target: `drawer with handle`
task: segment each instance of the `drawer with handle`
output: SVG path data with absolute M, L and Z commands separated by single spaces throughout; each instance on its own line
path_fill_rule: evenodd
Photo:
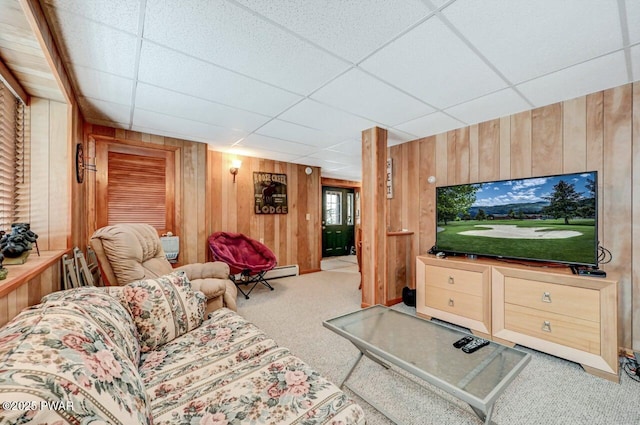
M 556 284 L 507 276 L 504 282 L 505 302 L 525 306 L 544 311 L 596 322 L 600 321 L 600 296 L 599 291 L 590 289 Z
M 437 287 L 429 286 L 425 286 L 425 305 L 432 308 L 476 320 L 483 321 L 483 309 L 481 297 L 476 296 L 465 293 L 442 289 Z
M 505 329 L 542 339 L 595 354 L 600 354 L 600 327 L 599 323 L 586 320 L 543 311 L 523 306 L 505 303 L 504 322 Z
M 436 287 L 443 289 L 461 292 L 480 297 L 483 295 L 483 274 L 478 272 L 438 266 L 425 265 L 425 285 Z

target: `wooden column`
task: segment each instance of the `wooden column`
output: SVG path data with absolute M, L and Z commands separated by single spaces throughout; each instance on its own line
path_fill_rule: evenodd
M 385 287 L 387 271 L 386 256 L 386 192 L 385 188 L 387 147 L 387 130 L 375 127 L 362 132 L 362 183 L 361 206 L 362 250 L 362 307 L 385 303 Z

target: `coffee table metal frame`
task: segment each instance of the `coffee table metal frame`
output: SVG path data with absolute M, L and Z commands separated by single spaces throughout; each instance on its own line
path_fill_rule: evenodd
M 493 342 L 489 346 L 493 347 L 493 351 L 486 350 L 487 356 L 483 359 L 460 380 L 454 385 L 387 351 L 341 328 L 333 323 L 352 315 L 357 321 L 357 315 L 377 309 L 381 311 L 392 311 L 406 316 L 413 320 L 423 321 L 434 326 L 439 326 L 457 333 L 462 337 L 468 334 L 444 325 L 392 309 L 382 305 L 377 305 L 333 318 L 323 322 L 323 326 L 349 340 L 359 351 L 359 355 L 340 385 L 340 388 L 347 387 L 374 408 L 395 423 L 400 423 L 380 405 L 346 384 L 353 372 L 362 359 L 366 357 L 406 379 L 389 365 L 397 366 L 412 375 L 448 393 L 469 405 L 476 414 L 486 425 L 493 424 L 491 418 L 495 402 L 507 387 L 528 363 L 531 359 L 531 354 Z M 464 388 L 501 354 L 509 350 L 521 353 L 522 357 L 502 378 L 484 398 L 479 397 L 464 390 Z M 457 350 L 448 342 L 440 341 L 435 343 L 448 344 L 452 350 Z M 451 367 L 457 367 L 454 363 Z M 430 389 L 423 385 L 425 389 Z

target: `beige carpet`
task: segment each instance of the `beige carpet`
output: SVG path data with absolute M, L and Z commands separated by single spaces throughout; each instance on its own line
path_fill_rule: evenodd
M 239 312 L 260 327 L 281 345 L 286 347 L 332 381 L 339 384 L 355 360 L 358 352 L 350 343 L 322 326 L 322 321 L 360 308 L 359 274 L 356 267 L 349 266 L 310 274 L 273 280 L 274 292 L 259 284 L 248 299 L 238 298 Z M 496 424 L 590 424 L 640 424 L 640 383 L 633 381 L 623 373 L 620 385 L 586 374 L 579 365 L 528 349 L 519 347 L 533 354 L 533 359 L 499 399 L 495 407 L 493 419 Z M 382 368 L 365 358 L 352 375 L 349 383 L 383 406 L 404 424 L 465 424 L 476 425 L 481 423 L 468 406 L 435 389 L 427 390 Z M 348 393 L 364 407 L 369 425 L 384 425 L 392 423 L 347 389 Z M 400 304 L 393 307 L 415 315 L 415 309 Z

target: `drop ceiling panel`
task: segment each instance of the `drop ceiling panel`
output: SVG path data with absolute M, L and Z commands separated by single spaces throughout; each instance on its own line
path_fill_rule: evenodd
M 325 147 L 336 143 L 342 138 L 315 129 L 291 123 L 277 119 L 274 119 L 257 130 L 256 133 L 267 136 L 296 142 L 318 147 Z
M 497 118 L 519 112 L 524 110 L 531 109 L 531 105 L 521 96 L 515 90 L 508 88 L 449 108 L 445 111 L 459 120 L 468 124 L 473 124 Z
M 79 65 L 118 75 L 127 78 L 134 78 L 136 58 L 136 37 L 127 33 L 91 21 L 66 12 L 59 12 L 54 20 L 56 25 L 60 30 L 64 47 L 61 51 L 66 52 L 67 59 L 75 65 Z
M 138 34 L 138 27 L 141 1 L 126 0 L 92 1 L 63 0 L 44 0 L 45 5 L 73 14 L 125 31 L 135 34 Z
M 634 44 L 640 42 L 640 2 L 636 0 L 624 0 L 625 7 L 627 20 L 626 20 L 629 33 L 630 44 Z
M 361 166 L 361 155 L 352 155 L 341 153 L 336 152 L 331 150 L 319 150 L 308 155 L 309 157 L 343 164 L 348 165 Z
M 302 144 L 283 140 L 257 134 L 251 134 L 242 140 L 238 145 L 243 147 L 246 146 L 253 148 L 259 148 L 261 147 L 275 152 L 288 153 L 295 155 L 307 155 L 313 152 L 315 152 L 316 148 L 312 146 Z
M 190 95 L 207 99 L 231 106 L 262 114 L 275 115 L 302 98 L 292 93 L 224 69 L 190 56 L 144 41 L 142 45 L 139 72 L 139 77 L 141 81 Z
M 611 52 L 622 47 L 622 36 L 617 4 L 612 1 L 592 1 L 576 0 L 548 1 L 543 3 L 532 1 L 510 1 L 506 0 L 487 2 L 482 2 L 471 0 L 458 0 L 443 10 L 443 15 L 504 74 L 513 84 L 570 66 L 593 57 Z
M 417 139 L 421 136 L 417 136 L 424 133 L 416 133 L 414 134 L 403 131 L 396 127 L 397 128 L 390 128 L 386 130 L 388 130 L 387 139 L 387 145 L 392 146 L 413 140 Z
M 318 87 L 347 68 L 347 64 L 320 50 L 234 4 L 221 0 L 214 0 L 203 2 L 186 2 L 178 0 L 169 0 L 162 2 L 147 2 L 147 9 L 145 27 L 145 38 L 244 74 L 281 87 L 286 87 L 298 93 L 306 93 Z
M 348 137 L 359 137 L 362 131 L 377 125 L 376 123 L 338 110 L 309 99 L 306 99 L 291 108 L 279 116 L 280 119 L 317 129 L 337 136 Z
M 404 123 L 396 127 L 400 130 L 421 135 L 431 135 L 440 133 L 465 126 L 464 123 L 441 112 L 437 112 L 432 114 Z
M 437 18 L 432 18 L 384 48 L 363 62 L 361 66 L 372 73 L 409 93 L 438 108 L 445 108 L 494 91 L 506 87 L 506 83 L 494 72 L 466 45 Z
M 271 20 L 349 61 L 357 62 L 394 37 L 429 14 L 432 10 L 419 0 L 398 1 L 392 0 L 323 1 L 307 0 L 294 2 L 283 0 L 270 1 L 258 0 L 237 0 L 242 4 Z
M 209 101 L 163 89 L 143 83 L 139 83 L 136 90 L 136 107 L 168 115 L 172 115 L 208 124 L 251 132 L 269 120 L 266 116 L 257 114 L 215 103 Z
M 352 69 L 331 82 L 313 94 L 311 98 L 318 100 L 323 103 L 384 124 L 390 126 L 433 112 L 433 108 L 420 101 L 357 69 Z
M 91 122 L 94 120 L 104 120 L 129 125 L 130 121 L 130 105 L 126 105 L 103 101 L 101 100 L 83 97 L 79 97 L 78 100 L 80 106 L 86 119 Z
M 360 139 L 354 139 L 352 140 L 348 140 L 332 146 L 327 149 L 329 150 L 348 155 L 357 156 L 361 156 L 362 152 L 362 144 Z
M 83 96 L 114 103 L 125 104 L 130 104 L 132 96 L 133 86 L 133 80 L 102 72 L 91 68 L 76 66 L 74 69 L 74 74 L 76 85 L 79 89 L 79 93 Z
M 537 106 L 541 106 L 584 95 L 600 90 L 621 85 L 629 82 L 626 73 L 624 52 L 619 52 L 583 63 L 516 86 L 520 91 Z
M 230 145 L 247 134 L 246 132 L 208 124 L 182 118 L 167 115 L 141 109 L 135 109 L 133 119 L 133 125 L 139 127 L 154 129 L 158 131 L 182 134 L 182 137 L 187 139 L 198 138 L 217 145 Z

